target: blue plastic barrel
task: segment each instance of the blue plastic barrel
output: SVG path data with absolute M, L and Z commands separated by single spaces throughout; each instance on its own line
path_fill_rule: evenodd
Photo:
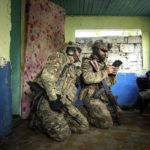
M 4 67 L 0 66 L 0 138 L 4 137 L 5 136 L 6 136 L 11 133 L 12 129 L 12 103 L 11 86 L 11 70 L 10 63 L 7 63 Z

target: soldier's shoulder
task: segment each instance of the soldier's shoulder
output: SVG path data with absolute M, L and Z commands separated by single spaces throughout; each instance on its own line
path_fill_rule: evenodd
M 91 66 L 90 63 L 91 58 L 87 57 L 83 57 L 82 60 L 82 69 L 86 69 L 90 67 Z
M 65 56 L 61 53 L 59 52 L 55 52 L 57 53 L 52 54 L 48 57 L 47 62 L 51 62 L 58 61 L 62 59 L 64 59 Z
M 82 58 L 82 62 L 85 61 L 83 62 L 87 62 L 91 60 L 91 58 L 89 57 L 84 57 Z
M 49 55 L 48 60 L 59 58 L 60 53 L 58 52 L 54 53 L 53 53 Z

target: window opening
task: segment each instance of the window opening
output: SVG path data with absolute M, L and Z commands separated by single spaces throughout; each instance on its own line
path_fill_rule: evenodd
M 105 42 L 113 44 L 111 49 L 108 53 L 108 59 L 107 57 L 106 62 L 107 64 L 111 64 L 116 60 L 121 60 L 123 63 L 121 67 L 120 66 L 120 70 L 139 70 L 143 68 L 142 61 L 142 33 L 140 29 L 124 30 L 96 30 L 92 29 L 94 30 L 76 30 L 75 33 L 76 42 L 79 43 L 82 49 L 82 57 L 88 57 L 91 55 L 92 51 L 91 47 L 96 40 L 102 40 Z

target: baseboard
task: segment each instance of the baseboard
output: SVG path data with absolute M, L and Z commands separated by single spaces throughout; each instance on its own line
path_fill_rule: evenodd
M 120 108 L 126 110 L 134 109 L 137 108 L 137 105 L 133 105 L 135 104 L 131 105 L 120 105 Z

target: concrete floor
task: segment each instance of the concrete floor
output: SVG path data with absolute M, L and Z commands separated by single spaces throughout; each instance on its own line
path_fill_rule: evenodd
M 124 111 L 124 117 L 120 126 L 115 125 L 113 129 L 99 129 L 91 127 L 86 133 L 82 134 L 72 134 L 72 135 L 67 141 L 63 142 L 57 142 L 51 141 L 48 137 L 43 134 L 42 134 L 37 131 L 33 131 L 27 128 L 27 121 L 24 121 L 14 129 L 13 133 L 7 137 L 3 138 L 0 143 L 0 150 L 150 150 L 150 113 L 141 115 L 136 111 L 135 110 L 131 110 L 129 111 Z

